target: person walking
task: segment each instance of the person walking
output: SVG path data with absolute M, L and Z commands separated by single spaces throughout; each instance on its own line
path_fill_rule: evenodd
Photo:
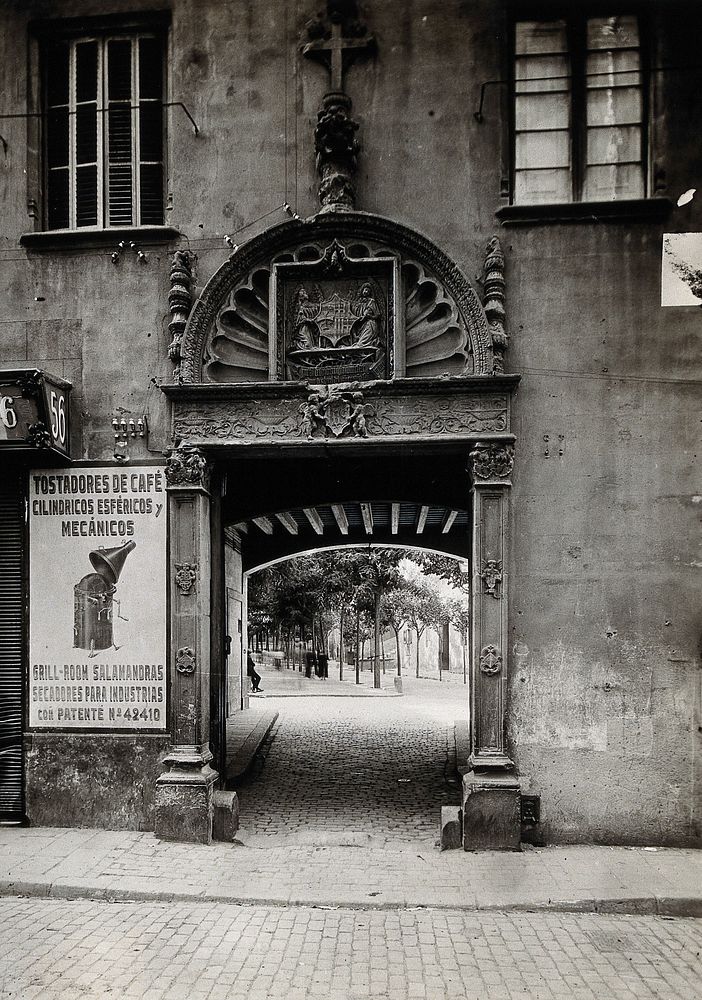
M 261 693 L 263 689 L 259 687 L 261 679 L 261 675 L 257 672 L 255 662 L 250 652 L 247 652 L 247 676 L 251 678 L 252 686 L 252 693 Z

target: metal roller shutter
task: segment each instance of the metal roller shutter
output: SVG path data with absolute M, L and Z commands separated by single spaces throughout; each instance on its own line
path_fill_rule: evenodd
M 23 594 L 23 535 L 24 505 L 23 472 L 5 469 L 0 477 L 0 820 L 20 819 L 24 813 L 22 736 L 23 722 L 23 639 L 24 635 Z

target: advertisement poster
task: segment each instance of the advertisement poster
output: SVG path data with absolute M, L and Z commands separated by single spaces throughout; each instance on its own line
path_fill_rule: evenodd
M 28 697 L 30 727 L 163 730 L 166 725 L 166 501 L 164 470 L 162 466 L 110 467 L 30 471 L 29 477 L 30 593 L 29 663 Z

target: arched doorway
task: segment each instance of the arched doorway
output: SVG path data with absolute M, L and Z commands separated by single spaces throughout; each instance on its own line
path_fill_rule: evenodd
M 174 318 L 172 356 L 177 363 L 176 384 L 161 387 L 172 402 L 174 447 L 167 464 L 170 502 L 172 713 L 175 744 L 158 785 L 156 830 L 167 836 L 183 813 L 193 820 L 192 839 L 207 839 L 212 785 L 216 782 L 209 743 L 212 665 L 221 662 L 224 618 L 220 534 L 238 535 L 243 561 L 248 544 L 252 566 L 288 553 L 329 531 L 367 537 L 378 528 L 384 538 L 439 535 L 441 551 L 455 542 L 471 558 L 473 615 L 471 641 L 473 663 L 471 760 L 478 792 L 509 799 L 510 825 L 519 793 L 504 742 L 504 699 L 507 656 L 508 498 L 514 450 L 509 421 L 510 398 L 519 378 L 501 374 L 504 344 L 499 320 L 489 325 L 486 309 L 459 270 L 429 241 L 405 228 L 364 213 L 327 213 L 305 223 L 287 223 L 257 237 L 230 258 L 209 281 L 187 321 Z M 499 269 L 494 244 L 488 257 L 492 284 Z

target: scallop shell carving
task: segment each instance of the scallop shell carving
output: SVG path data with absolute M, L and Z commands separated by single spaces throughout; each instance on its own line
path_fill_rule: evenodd
M 308 244 L 277 256 L 270 262 L 256 267 L 232 291 L 227 302 L 218 314 L 207 346 L 204 369 L 207 379 L 219 383 L 266 381 L 269 377 L 269 284 L 272 265 L 277 262 L 314 261 L 322 257 L 324 246 Z M 405 303 L 406 376 L 411 377 L 468 374 L 473 370 L 469 336 L 455 303 L 446 293 L 442 284 L 415 261 L 405 259 L 401 264 L 402 291 Z M 394 255 L 390 248 L 369 242 L 348 244 L 347 255 L 357 258 Z

